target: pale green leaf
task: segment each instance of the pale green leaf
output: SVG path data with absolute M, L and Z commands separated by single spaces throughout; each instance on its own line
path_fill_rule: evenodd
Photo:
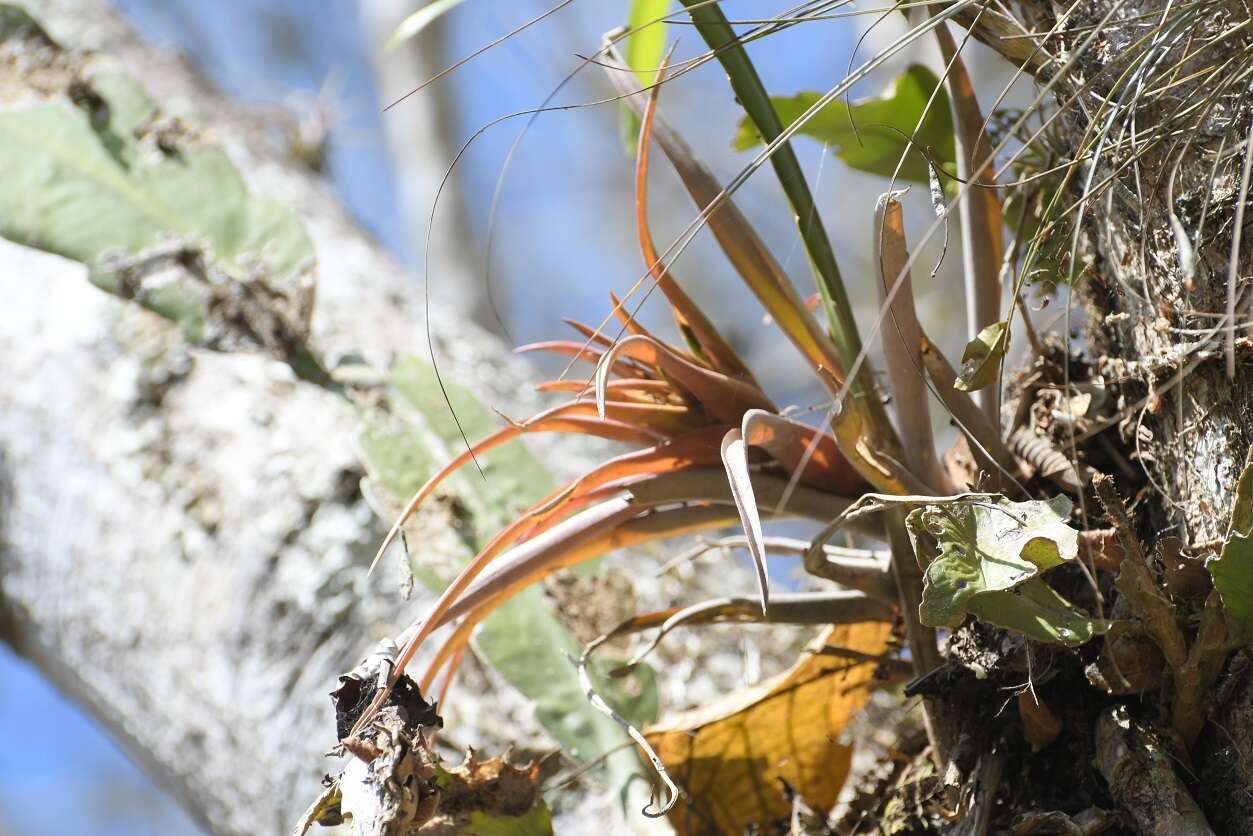
M 624 44 L 624 56 L 627 66 L 634 71 L 640 85 L 646 87 L 653 84 L 664 53 L 668 24 L 662 19 L 669 10 L 672 0 L 630 0 L 628 15 L 628 32 Z M 628 155 L 635 155 L 641 124 L 640 118 L 629 105 L 623 104 L 621 108 L 621 132 L 624 149 Z
M 384 52 L 390 52 L 406 41 L 412 39 L 444 14 L 461 4 L 465 0 L 434 0 L 406 17 L 396 28 L 389 37 L 384 47 Z
M 178 122 L 163 118 L 158 108 L 131 79 L 115 72 L 60 79 L 63 89 L 56 94 L 56 74 L 66 70 L 55 62 L 46 66 L 38 87 L 25 85 L 26 76 L 16 72 L 4 78 L 4 100 L 12 103 L 0 111 L 0 236 L 88 264 L 92 283 L 178 322 L 191 341 L 224 350 L 264 349 L 281 354 L 303 376 L 321 379 L 324 374 L 306 346 L 314 251 L 295 214 L 276 203 L 252 196 L 225 153 Z M 44 55 L 56 55 L 57 47 L 22 18 L 6 11 L 0 39 L 37 38 Z M 264 330 L 279 337 L 275 344 L 263 343 L 223 312 L 247 302 L 252 316 L 267 318 Z
M 1075 645 L 1087 640 L 1102 626 L 1083 615 L 1038 579 L 1043 572 L 1076 559 L 1078 550 L 1077 532 L 1067 524 L 1072 505 L 1064 495 L 1048 501 L 1013 502 L 999 497 L 994 500 L 927 506 L 911 511 L 906 523 L 924 571 L 924 589 L 919 613 L 924 625 L 957 627 L 969 613 L 997 625 L 1017 630 L 1039 640 Z M 928 552 L 932 538 L 936 547 L 934 554 Z
M 1108 630 L 1109 623 L 1088 617 L 1040 579 L 1031 579 L 1013 590 L 982 593 L 969 601 L 969 611 L 977 620 L 1021 633 L 1037 641 L 1073 646 L 1081 645 Z
M 954 132 L 947 94 L 941 86 L 920 127 L 918 123 L 932 94 L 939 85 L 939 79 L 925 66 L 916 64 L 910 66 L 882 95 L 848 102 L 840 99 L 827 103 L 799 129 L 800 133 L 830 144 L 833 152 L 852 168 L 886 177 L 891 176 L 902 156 L 907 155 L 899 176 L 903 180 L 925 183 L 929 181 L 927 156 L 910 147 L 909 137 L 922 146 L 935 163 L 954 168 L 956 156 Z M 791 97 L 772 97 L 772 102 L 784 126 L 790 126 L 821 98 L 821 93 L 803 92 Z M 750 119 L 743 118 L 733 143 L 736 150 L 748 150 L 763 142 Z
M 962 357 L 962 367 L 953 388 L 964 391 L 974 391 L 987 387 L 996 381 L 1008 344 L 1008 328 L 1006 322 L 1000 321 L 986 327 L 980 331 L 976 337 L 967 344 Z

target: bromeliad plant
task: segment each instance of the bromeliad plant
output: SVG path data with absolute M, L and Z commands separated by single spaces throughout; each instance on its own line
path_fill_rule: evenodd
M 804 550 L 807 571 L 860 591 L 860 596 L 829 599 L 827 623 L 847 621 L 840 607 L 861 613 L 857 621 L 883 621 L 884 611 L 863 605 L 866 598 L 888 599 L 904 623 L 914 674 L 924 675 L 939 664 L 935 627 L 954 627 L 969 614 L 1047 642 L 1078 644 L 1104 629 L 1038 578 L 1046 570 L 1078 560 L 1074 531 L 1067 528 L 1068 501 L 1035 502 L 1020 460 L 1001 438 L 994 386 L 979 405 L 969 392 L 997 383 L 1010 327 L 1000 320 L 1002 216 L 984 123 L 960 54 L 944 23 L 963 3 L 916 24 L 913 37 L 935 32 L 946 61 L 947 94 L 953 98 L 961 184 L 947 204 L 935 147 L 922 142 L 923 128 L 935 132 L 934 107 L 949 107 L 942 88 L 929 89 L 895 170 L 927 171 L 940 222 L 961 205 L 972 325 L 976 332 L 958 372 L 925 335 L 916 315 L 901 205 L 891 191 L 880 200 L 873 221 L 881 311 L 874 327 L 886 361 L 891 414 L 871 368 L 832 249 L 789 138 L 827 108 L 847 108 L 834 91 L 792 111 L 786 125 L 718 4 L 683 0 L 692 21 L 725 71 L 748 119 L 745 128 L 765 146 L 749 171 L 769 160 L 786 195 L 815 275 L 826 323 L 820 323 L 730 196 L 722 186 L 657 111 L 665 61 L 640 89 L 640 65 L 619 62 L 610 42 L 599 58 L 639 120 L 635 178 L 636 223 L 647 276 L 622 300 L 611 298 L 616 331 L 570 322 L 581 338 L 525 346 L 595 366 L 590 380 L 559 379 L 540 384 L 540 391 L 570 394 L 571 400 L 499 430 L 449 462 L 412 496 L 379 549 L 375 564 L 416 509 L 457 469 L 523 434 L 551 432 L 594 436 L 635 446 L 545 497 L 498 532 L 406 634 L 390 683 L 378 692 L 354 729 L 364 729 L 410 661 L 442 627 L 452 627 L 417 680 L 422 691 L 451 683 L 477 624 L 519 591 L 566 567 L 621 548 L 739 523 L 758 572 L 760 620 L 782 618 L 771 604 L 761 517 L 801 517 L 829 524 Z M 746 364 L 669 270 L 681 245 L 658 253 L 649 226 L 647 188 L 652 143 L 661 148 L 701 213 L 688 232 L 708 226 L 729 262 L 831 396 L 828 427 L 812 427 L 782 415 Z M 824 544 L 844 524 L 891 544 L 891 573 L 841 558 Z M 674 315 L 683 344 L 670 344 L 643 327 L 627 304 L 644 283 L 661 291 Z M 974 464 L 965 470 L 942 464 L 933 438 L 928 388 L 958 425 Z M 888 635 L 875 629 L 871 645 L 835 650 L 862 660 L 882 658 Z M 1026 503 L 997 494 L 968 493 L 978 471 L 993 490 L 1019 492 Z M 738 603 L 701 610 L 746 619 L 758 617 Z M 938 718 L 927 725 L 938 758 L 947 744 Z M 636 620 L 637 626 L 675 623 L 656 614 Z M 1013 568 L 991 573 L 989 559 Z

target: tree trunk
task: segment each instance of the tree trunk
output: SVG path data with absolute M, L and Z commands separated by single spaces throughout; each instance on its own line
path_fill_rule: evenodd
M 367 583 L 365 567 L 383 532 L 359 493 L 360 469 L 350 441 L 357 417 L 349 401 L 316 385 L 295 381 L 286 367 L 261 357 L 218 355 L 187 349 L 174 326 L 90 286 L 81 265 L 0 242 L 6 291 L 0 326 L 0 367 L 8 384 L 0 388 L 0 636 L 91 712 L 211 833 L 244 835 L 287 833 L 316 794 L 320 774 L 338 770 L 321 756 L 333 741 L 334 719 L 328 691 L 371 645 L 413 618 L 429 602 L 399 600 L 391 571 Z M 401 271 L 347 218 L 323 182 L 272 147 L 264 127 L 209 89 L 178 59 L 144 46 L 101 0 L 51 0 L 26 4 L 57 40 L 114 55 L 169 110 L 211 130 L 225 144 L 252 189 L 298 208 L 318 252 L 318 281 L 313 339 L 326 356 L 357 351 L 384 368 L 393 352 L 425 353 L 420 285 Z M 527 373 L 497 342 L 466 322 L 466 313 L 435 301 L 430 324 L 443 370 L 502 408 L 520 408 L 517 383 Z M 535 739 L 519 696 L 493 694 L 491 713 Z M 426 549 L 460 541 L 449 519 L 430 518 Z M 424 165 L 441 173 L 447 161 L 434 154 Z
M 1202 557 L 1225 538 L 1237 480 L 1245 465 L 1252 439 L 1253 377 L 1249 351 L 1247 278 L 1253 267 L 1253 236 L 1238 208 L 1253 111 L 1246 81 L 1224 90 L 1224 79 L 1205 76 L 1123 107 L 1091 181 L 1096 184 L 1122 166 L 1108 189 L 1090 202 L 1083 226 L 1090 265 L 1083 287 L 1097 368 L 1109 380 L 1119 380 L 1127 420 L 1109 432 L 1147 482 L 1141 534 L 1147 545 L 1172 534 Z M 1253 833 L 1253 681 L 1245 650 L 1234 655 L 1209 697 L 1206 726 L 1192 754 L 1195 773 L 1180 769 L 1214 830 L 1226 834 Z M 1253 35 L 1238 31 L 1191 57 L 1185 53 L 1248 21 L 1248 8 L 1238 3 L 1217 4 L 1191 19 L 1163 2 L 1137 2 L 1113 19 L 1143 15 L 1155 25 L 1166 18 L 1145 61 L 1146 87 L 1233 61 L 1231 76 L 1248 69 Z M 1064 86 L 1076 91 L 1086 81 L 1115 100 L 1123 92 L 1112 83 L 1127 62 L 1104 62 L 1099 56 L 1126 51 L 1143 31 L 1112 27 Z M 1095 120 L 1078 118 L 1073 108 L 1064 133 L 1076 148 Z M 1183 130 L 1181 141 L 1130 144 L 1132 136 L 1156 130 Z M 1084 3 L 1076 22 L 1097 22 L 1113 6 L 1111 2 Z M 1232 291 L 1237 304 L 1233 342 L 1222 320 Z M 1213 106 L 1204 114 L 1187 113 L 1198 102 Z M 1138 169 L 1126 165 L 1140 151 Z M 1071 49 L 1083 35 L 1067 36 Z M 1122 148 L 1110 147 L 1122 131 Z
M 1022 4 L 1021 17 L 1038 32 L 1060 24 L 1064 34 L 1036 41 L 1063 63 L 1075 59 L 1050 96 L 1064 111 L 1044 138 L 1080 161 L 1066 186 L 1065 207 L 1089 194 L 1080 217 L 1074 331 L 1086 327 L 1085 347 L 1071 357 L 1070 380 L 1081 384 L 1102 380 L 1117 402 L 1110 428 L 1077 444 L 1082 456 L 1118 478 L 1120 490 L 1136 511 L 1137 533 L 1158 573 L 1152 552 L 1169 535 L 1182 540 L 1184 557 L 1197 567 L 1225 538 L 1237 482 L 1250 449 L 1253 390 L 1247 327 L 1236 327 L 1232 345 L 1222 321 L 1234 282 L 1238 324 L 1248 322 L 1247 278 L 1253 265 L 1252 231 L 1237 236 L 1245 143 L 1253 118 L 1246 80 L 1222 86 L 1249 68 L 1248 8 L 1240 3 L 1215 3 L 1193 11 L 1163 0 L 1082 0 L 1078 3 Z M 1253 682 L 1245 651 L 1236 652 L 1204 700 L 1205 726 L 1193 747 L 1170 736 L 1169 685 L 1105 702 L 1084 698 L 1082 711 L 1053 690 L 1068 718 L 1096 738 L 1095 750 L 1074 744 L 1065 757 L 1102 764 L 1093 804 L 1123 807 L 1125 825 L 1141 833 L 1192 832 L 1253 833 Z M 1154 766 L 1120 773 L 1107 754 L 1139 738 L 1141 755 L 1163 749 L 1171 755 Z M 1194 630 L 1200 605 L 1175 599 L 1187 636 Z M 1019 796 L 1020 814 L 1054 794 L 1055 787 Z M 1106 524 L 1090 491 L 1083 506 L 1094 528 Z M 1070 226 L 1054 232 L 1069 245 Z M 1059 432 L 1056 438 L 1066 450 L 1070 433 Z M 1234 365 L 1228 368 L 1228 345 L 1234 346 Z M 1229 60 L 1228 71 L 1210 75 Z

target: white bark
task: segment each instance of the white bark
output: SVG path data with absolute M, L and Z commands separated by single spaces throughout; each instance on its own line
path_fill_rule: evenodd
M 0 322 L 0 635 L 91 712 L 212 832 L 226 834 L 284 833 L 317 793 L 319 776 L 333 767 L 320 753 L 335 741 L 329 689 L 374 641 L 399 629 L 423 604 L 398 600 L 394 577 L 367 584 L 364 570 L 381 529 L 358 494 L 360 472 L 350 442 L 355 410 L 344 398 L 293 379 L 285 367 L 259 357 L 214 355 L 188 350 L 170 325 L 92 288 L 77 264 L 0 242 L 4 302 Z M 321 181 L 267 149 L 263 131 L 202 84 L 176 58 L 149 50 L 99 2 L 47 1 L 26 4 L 61 41 L 114 53 L 168 110 L 209 126 L 232 154 L 253 189 L 297 207 L 316 245 L 319 268 L 314 344 L 327 353 L 359 351 L 383 366 L 392 352 L 425 353 L 420 287 L 354 226 Z M 464 322 L 460 312 L 436 304 L 431 320 L 443 371 L 464 384 L 495 387 L 483 395 L 494 404 L 513 409 L 524 370 L 494 340 Z M 433 518 L 428 548 L 435 550 L 452 529 Z M 519 704 L 505 698 L 505 714 Z

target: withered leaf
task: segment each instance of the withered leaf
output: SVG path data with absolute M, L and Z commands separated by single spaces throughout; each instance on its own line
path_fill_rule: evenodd
M 722 700 L 679 716 L 667 725 L 649 729 L 645 735 L 685 794 L 669 815 L 677 834 L 744 833 L 748 828 L 787 818 L 793 808 L 784 787 L 790 787 L 815 809 L 826 810 L 833 806 L 850 768 L 852 747 L 838 741 L 853 714 L 866 703 L 875 672 L 875 665 L 820 652 L 807 654 L 790 670 L 763 684 L 727 696 Z M 846 648 L 875 656 L 885 652 L 891 625 L 876 622 L 829 627 L 820 639 L 822 647 Z

